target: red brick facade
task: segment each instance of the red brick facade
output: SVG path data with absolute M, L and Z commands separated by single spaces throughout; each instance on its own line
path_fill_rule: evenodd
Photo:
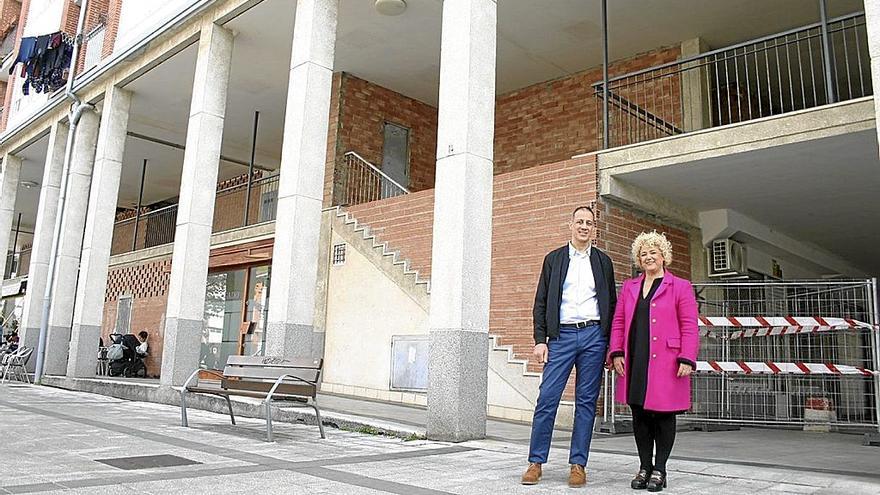
M 527 358 L 533 346 L 531 313 L 535 288 L 544 255 L 553 249 L 565 244 L 570 235 L 566 225 L 575 206 L 594 203 L 596 196 L 596 169 L 594 156 L 586 156 L 495 176 L 493 202 L 492 298 L 490 310 L 490 332 L 502 336 L 502 344 L 513 346 L 517 357 Z M 371 231 L 392 248 L 400 251 L 422 275 L 430 277 L 434 190 L 425 190 L 405 196 L 349 207 L 348 211 L 359 221 L 370 226 Z
M 0 0 L 0 39 L 4 38 L 18 23 L 20 16 L 22 4 L 20 0 Z
M 601 79 L 601 68 L 597 67 L 562 78 L 536 84 L 497 97 L 495 117 L 495 175 L 568 159 L 573 156 L 596 150 L 600 147 L 599 101 L 593 93 L 592 84 Z M 347 74 L 341 74 L 340 89 L 334 88 L 334 101 L 331 121 L 338 116 L 338 134 L 332 163 L 328 152 L 327 187 L 333 181 L 331 164 L 345 151 L 355 151 L 377 167 L 381 167 L 383 147 L 383 122 L 391 122 L 410 128 L 410 191 L 419 191 L 433 187 L 436 151 L 437 108 Z M 628 94 L 624 88 L 617 92 L 667 121 L 680 125 L 680 86 L 666 77 L 662 100 L 644 101 L 644 94 Z M 609 69 L 611 75 L 622 74 L 676 60 L 680 57 L 680 46 L 670 46 L 612 63 Z M 326 190 L 325 206 L 332 201 Z
M 337 145 L 337 152 L 355 151 L 376 167 L 381 168 L 383 159 L 384 127 L 385 122 L 396 124 L 409 129 L 409 184 L 402 184 L 411 190 L 416 191 L 432 188 L 434 184 L 434 169 L 436 160 L 437 108 L 343 72 L 340 82 Z
M 632 242 L 639 233 L 655 230 L 666 235 L 672 244 L 673 250 L 673 260 L 670 266 L 670 270 L 677 275 L 689 279 L 691 278 L 691 257 L 689 232 L 666 224 L 661 221 L 639 212 L 616 205 L 600 204 L 600 233 L 596 244 L 607 253 L 613 260 L 617 281 L 622 282 L 632 276 L 634 267 L 631 258 L 631 248 Z
M 561 160 L 599 149 L 600 102 L 594 94 L 592 84 L 602 79 L 600 66 L 564 78 L 540 83 L 499 96 L 496 103 L 494 153 L 496 175 Z M 655 50 L 613 63 L 609 66 L 609 74 L 613 76 L 676 60 L 680 57 L 680 46 L 673 46 Z

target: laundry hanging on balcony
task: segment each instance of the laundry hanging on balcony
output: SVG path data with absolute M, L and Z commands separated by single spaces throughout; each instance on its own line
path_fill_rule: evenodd
M 18 55 L 8 73 L 12 74 L 18 63 L 22 63 L 20 76 L 25 79 L 22 88 L 24 95 L 28 95 L 31 88 L 38 93 L 55 91 L 66 84 L 69 73 L 73 50 L 74 38 L 62 32 L 58 32 L 35 37 L 22 37 Z

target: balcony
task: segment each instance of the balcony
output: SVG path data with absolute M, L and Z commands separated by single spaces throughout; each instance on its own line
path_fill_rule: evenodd
M 249 185 L 245 177 L 237 179 L 233 185 L 219 189 L 216 194 L 213 224 L 213 232 L 217 233 L 253 225 L 275 221 L 279 174 L 273 174 L 253 180 Z M 175 237 L 178 203 L 150 208 L 142 208 L 140 212 L 128 210 L 119 214 L 114 226 L 111 254 L 116 255 L 172 243 Z
M 871 73 L 864 13 L 856 13 L 829 20 L 827 27 L 827 43 L 821 22 L 626 74 L 608 79 L 607 104 L 603 101 L 606 92 L 601 81 L 593 84 L 597 108 L 598 148 L 612 148 L 795 111 L 872 95 Z M 608 124 L 607 143 L 601 142 L 605 120 Z

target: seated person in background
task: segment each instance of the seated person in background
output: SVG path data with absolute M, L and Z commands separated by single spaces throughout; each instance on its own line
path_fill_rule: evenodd
M 148 345 L 147 341 L 148 337 L 148 333 L 145 331 L 140 331 L 137 336 L 140 341 L 140 345 L 137 346 L 136 351 L 140 356 L 145 356 L 148 351 Z

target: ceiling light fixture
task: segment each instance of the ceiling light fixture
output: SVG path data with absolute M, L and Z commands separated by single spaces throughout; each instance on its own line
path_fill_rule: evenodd
M 39 186 L 39 183 L 31 180 L 25 180 L 27 181 L 22 181 L 21 180 L 20 185 L 28 189 L 35 188 Z
M 380 14 L 390 16 L 396 16 L 401 14 L 406 10 L 407 6 L 405 0 L 375 0 L 375 8 Z

